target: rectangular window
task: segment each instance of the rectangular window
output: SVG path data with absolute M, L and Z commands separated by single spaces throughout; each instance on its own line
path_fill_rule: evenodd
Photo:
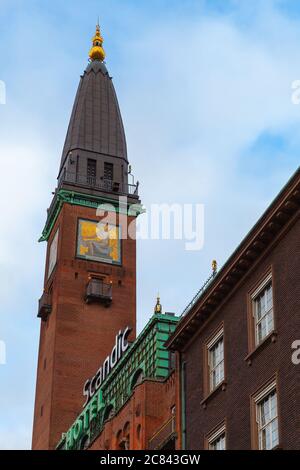
M 104 179 L 112 181 L 113 179 L 113 164 L 105 162 L 104 165 Z
M 208 362 L 209 386 L 209 391 L 212 392 L 219 384 L 223 382 L 224 378 L 224 345 L 223 330 L 221 330 L 213 339 L 207 346 Z
M 218 430 L 210 434 L 206 439 L 206 448 L 209 450 L 226 450 L 226 433 L 225 424 L 223 424 Z
M 276 384 L 272 384 L 268 389 L 261 393 L 256 397 L 254 398 L 255 406 L 257 430 L 258 448 L 261 450 L 270 450 L 279 445 L 278 424 L 278 414 L 277 397 Z
M 87 181 L 88 185 L 95 186 L 96 182 L 96 170 L 97 164 L 96 160 L 92 159 L 88 159 L 87 162 Z
M 273 299 L 272 280 L 268 278 L 268 281 L 263 283 L 256 291 L 252 296 L 252 313 L 254 318 L 255 336 L 255 345 L 258 346 L 274 329 L 273 304 Z

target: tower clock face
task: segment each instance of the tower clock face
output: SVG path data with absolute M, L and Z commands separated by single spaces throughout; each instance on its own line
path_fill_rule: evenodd
M 78 224 L 77 251 L 77 257 L 90 260 L 114 264 L 121 264 L 121 252 L 120 231 L 120 227 L 118 226 L 102 222 L 91 221 L 89 220 L 79 219 Z
M 53 271 L 56 264 L 57 258 L 58 242 L 59 230 L 58 228 L 51 243 L 49 253 L 48 275 L 48 279 L 50 277 Z

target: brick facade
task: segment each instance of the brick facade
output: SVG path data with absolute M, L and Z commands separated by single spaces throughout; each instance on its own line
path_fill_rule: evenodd
M 132 396 L 116 416 L 107 421 L 102 432 L 92 445 L 89 450 L 115 450 L 126 449 L 130 450 L 153 449 L 158 449 L 169 441 L 175 427 L 175 422 L 172 414 L 172 410 L 175 405 L 175 372 L 165 381 L 151 380 L 147 380 L 136 386 Z
M 117 332 L 128 326 L 134 328 L 129 338 L 134 341 L 136 322 L 136 241 L 130 238 L 122 240 L 122 266 L 113 266 L 108 264 L 76 259 L 77 222 L 79 217 L 98 221 L 93 208 L 64 204 L 51 234 L 48 247 L 59 226 L 58 262 L 50 280 L 45 279 L 45 292 L 52 288 L 52 311 L 46 322 L 42 321 L 41 326 L 34 423 L 33 449 L 54 449 L 61 436 L 61 433 L 70 426 L 82 408 L 84 401 L 82 390 L 86 379 L 93 375 L 111 349 Z M 100 273 L 112 284 L 113 300 L 108 308 L 98 303 L 86 304 L 84 298 L 89 273 Z M 116 222 L 123 224 L 125 216 Z M 135 223 L 133 218 L 129 218 L 129 222 Z M 46 274 L 48 267 L 46 262 Z
M 243 450 L 259 448 L 256 395 L 272 383 L 276 384 L 279 435 L 278 444 L 274 447 L 285 449 L 300 449 L 299 419 L 300 399 L 300 366 L 292 363 L 292 343 L 300 338 L 300 269 L 299 265 L 300 245 L 300 171 L 298 170 L 217 275 L 204 290 L 179 323 L 167 346 L 177 352 L 178 381 L 176 399 L 178 413 L 178 448 L 197 450 L 208 448 L 209 437 L 216 431 L 225 427 L 226 449 Z M 252 343 L 255 336 L 253 294 L 265 279 L 271 279 L 273 295 L 273 309 L 274 327 L 257 347 Z M 208 386 L 208 345 L 211 339 L 223 328 L 224 360 L 224 378 L 215 389 Z

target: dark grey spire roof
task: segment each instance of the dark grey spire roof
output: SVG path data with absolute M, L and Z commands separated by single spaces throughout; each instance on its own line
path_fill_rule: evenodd
M 105 64 L 99 61 L 95 60 L 88 65 L 80 81 L 72 112 L 61 160 L 61 169 L 69 152 L 77 149 L 121 158 L 127 160 L 126 140 L 121 116 L 117 99 L 112 80 L 107 71 Z

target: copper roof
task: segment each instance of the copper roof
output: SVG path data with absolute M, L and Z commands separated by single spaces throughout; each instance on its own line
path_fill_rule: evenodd
M 104 63 L 96 60 L 88 65 L 80 81 L 72 112 L 67 134 L 63 150 L 60 169 L 62 168 L 67 155 L 71 151 L 80 150 L 93 152 L 99 154 L 122 158 L 127 161 L 127 155 L 126 142 L 122 119 L 115 90 L 111 79 Z

